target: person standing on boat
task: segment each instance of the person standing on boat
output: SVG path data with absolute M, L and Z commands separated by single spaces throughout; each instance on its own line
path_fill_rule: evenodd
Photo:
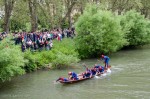
M 78 80 L 78 77 L 76 73 L 74 72 L 69 72 L 68 75 L 69 75 L 69 79 L 74 80 Z
M 104 60 L 105 65 L 105 69 L 107 69 L 109 65 L 109 60 L 111 59 L 107 56 L 103 55 L 101 55 L 101 59 Z

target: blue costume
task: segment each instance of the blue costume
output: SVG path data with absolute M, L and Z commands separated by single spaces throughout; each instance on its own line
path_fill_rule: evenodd
M 100 66 L 100 64 L 97 64 L 93 67 L 95 68 L 99 68 Z
M 68 81 L 68 79 L 66 78 L 64 78 L 64 81 Z
M 93 76 L 96 75 L 96 70 L 92 69 L 91 72 Z
M 87 78 L 91 76 L 91 72 L 89 71 L 88 71 L 83 75 Z
M 67 82 L 69 80 L 67 78 L 61 77 L 57 79 L 56 82 L 59 81 L 63 81 Z
M 100 66 L 99 71 L 100 73 L 104 72 L 105 68 L 102 66 Z
M 106 69 L 109 65 L 109 61 L 111 59 L 107 56 L 102 55 L 102 60 L 104 60 L 105 64 Z
M 76 73 L 74 72 L 72 72 L 71 75 L 72 77 L 70 78 L 77 80 L 78 80 L 78 77 Z

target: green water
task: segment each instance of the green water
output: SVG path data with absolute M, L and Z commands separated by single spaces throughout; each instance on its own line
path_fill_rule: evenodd
M 64 85 L 59 83 L 54 83 L 54 79 L 55 80 L 60 76 L 68 77 L 67 76 L 67 72 L 70 71 L 74 71 L 78 73 L 84 71 L 84 67 L 80 66 L 75 69 L 65 70 L 51 70 L 39 71 L 21 76 L 13 78 L 13 80 L 9 82 L 4 83 L 0 85 L 0 99 L 150 99 L 150 57 L 150 47 L 145 47 L 135 50 L 131 50 L 121 51 L 113 54 L 109 57 L 111 58 L 110 63 L 112 66 L 112 73 L 108 75 L 99 78 L 95 78 L 78 83 L 68 85 Z M 85 60 L 80 63 L 85 63 L 90 66 L 91 66 L 96 63 L 102 63 L 96 60 L 98 59 L 92 59 L 88 60 Z

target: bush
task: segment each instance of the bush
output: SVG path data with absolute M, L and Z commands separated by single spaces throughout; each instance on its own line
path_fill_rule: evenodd
M 64 29 L 69 27 L 69 24 L 66 19 L 63 23 L 62 21 L 61 28 Z
M 23 68 L 23 67 L 27 61 L 24 60 L 23 54 L 18 46 L 12 45 L 10 41 L 10 39 L 5 40 L 7 39 L 3 40 L 0 45 L 0 81 L 10 80 L 11 78 L 12 77 L 18 75 L 24 74 L 25 72 Z
M 84 12 L 83 15 L 80 16 L 76 24 L 76 29 L 77 33 L 76 42 L 77 49 L 79 53 L 81 58 L 85 58 L 94 56 L 103 53 L 107 53 L 114 52 L 121 48 L 126 44 L 126 40 L 124 38 L 124 34 L 121 29 L 120 22 L 110 11 L 103 11 L 99 9 L 95 6 L 88 6 Z
M 52 67 L 55 68 L 64 68 L 70 66 L 74 63 L 77 63 L 79 60 L 77 51 L 75 49 L 75 44 L 73 40 L 71 39 L 63 39 L 63 41 L 61 42 L 55 41 L 54 43 L 55 45 L 53 49 L 52 48 L 52 52 L 54 56 L 52 60 Z
M 129 44 L 127 45 L 130 46 L 135 46 L 148 44 L 150 41 L 150 21 L 144 18 L 144 16 L 134 10 L 131 10 L 127 12 L 122 16 L 121 23 L 122 28 L 126 35 L 126 37 L 125 37 L 127 40 Z
M 55 68 L 60 69 L 65 68 L 73 64 L 74 63 L 78 62 L 80 60 L 72 55 L 67 55 L 61 52 L 57 52 L 59 53 L 56 53 L 56 57 L 58 58 L 53 59 L 52 62 L 52 67 Z
M 63 39 L 63 41 L 59 42 L 61 41 L 56 41 L 55 39 L 54 43 L 54 47 L 50 51 L 34 52 L 26 51 L 24 54 L 25 60 L 26 58 L 29 62 L 25 65 L 25 69 L 28 73 L 29 72 L 33 71 L 39 68 L 42 68 L 48 64 L 51 63 L 53 68 L 65 68 L 69 66 L 73 63 L 75 63 L 79 61 L 78 57 L 78 53 L 75 50 L 75 48 L 74 41 L 70 39 Z
M 25 67 L 24 67 L 27 72 L 31 72 L 36 70 L 39 69 L 44 68 L 46 65 L 47 64 L 51 63 L 52 59 L 55 57 L 53 53 L 51 52 L 53 51 L 48 51 L 36 52 L 32 52 L 29 50 L 24 53 L 25 60 L 26 58 L 29 62 L 25 64 Z
M 36 58 L 37 58 L 35 54 L 31 53 L 30 51 L 26 51 L 24 54 L 24 58 L 29 61 L 29 62 L 25 64 L 24 69 L 27 71 L 25 72 L 30 72 L 36 70 L 37 68 Z
M 10 27 L 11 31 L 15 32 L 20 30 L 24 30 L 25 24 L 23 24 L 17 20 L 18 21 L 11 19 L 11 22 Z

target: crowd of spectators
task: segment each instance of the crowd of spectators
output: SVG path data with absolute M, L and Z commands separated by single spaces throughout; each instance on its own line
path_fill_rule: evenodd
M 70 29 L 70 28 L 62 30 L 63 29 L 58 28 L 54 28 L 54 29 L 50 31 L 46 30 L 39 32 L 24 32 L 14 33 L 13 37 L 14 36 L 15 43 L 16 45 L 21 44 L 21 48 L 22 52 L 26 51 L 28 49 L 32 51 L 37 51 L 37 50 L 41 51 L 44 50 L 48 50 L 52 49 L 53 45 L 53 40 L 56 39 L 59 41 L 60 41 L 64 38 L 66 38 L 64 37 L 70 38 L 68 37 L 73 38 L 75 34 L 75 29 L 73 28 Z
M 0 32 L 0 41 L 1 41 L 5 38 L 7 37 L 7 33 L 6 32 L 2 32 L 1 34 Z

